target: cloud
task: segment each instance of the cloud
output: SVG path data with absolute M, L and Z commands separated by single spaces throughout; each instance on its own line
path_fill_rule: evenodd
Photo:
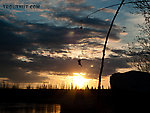
M 83 11 L 81 12 L 86 11 L 93 9 L 95 7 L 93 6 L 88 6 L 84 5 L 80 4 L 82 5 L 77 4 L 79 5 L 73 4 L 69 4 L 69 6 L 68 4 L 66 8 L 65 6 L 65 10 L 74 11 L 78 12 L 79 11 Z
M 0 78 L 3 77 L 8 78 L 10 81 L 15 82 L 41 82 L 47 78 L 37 76 L 36 72 L 30 73 L 32 74 L 28 74 L 26 73 L 28 70 L 21 67 L 26 64 L 24 63 L 26 62 L 20 62 L 22 61 L 15 60 L 11 53 L 8 53 L 8 51 L 4 52 L 6 53 L 2 52 L 4 53 L 0 53 L 0 63 L 1 61 L 0 67 L 1 71 L 0 69 Z
M 56 20 L 56 24 L 52 24 L 31 22 L 17 20 L 9 16 L 12 14 L 5 14 L 1 13 L 0 16 L 1 17 L 0 24 L 0 32 L 1 36 L 0 43 L 0 63 L 1 61 L 0 68 L 1 68 L 0 72 L 0 76 L 8 78 L 14 82 L 41 82 L 48 78 L 39 76 L 39 72 L 48 72 L 50 71 L 64 73 L 68 73 L 68 75 L 71 73 L 84 71 L 88 73 L 87 78 L 97 78 L 98 76 L 100 62 L 99 57 L 102 50 L 103 45 L 103 41 L 105 38 L 110 23 L 100 19 L 96 18 L 85 18 L 85 16 L 77 12 L 66 11 L 62 11 L 55 10 L 56 14 L 50 15 L 52 19 Z M 113 58 L 114 59 L 107 59 L 104 71 L 104 76 L 115 72 L 119 68 L 125 68 L 129 66 L 124 62 L 124 59 L 121 60 Z M 120 40 L 119 34 L 120 32 L 120 26 L 114 25 L 110 38 L 112 40 Z M 82 69 L 77 63 L 78 58 L 82 53 L 83 49 L 86 55 L 82 61 L 84 69 Z M 40 13 L 39 15 L 46 17 L 44 18 L 49 18 L 49 16 L 45 16 L 47 13 Z M 69 25 L 68 27 L 60 22 L 65 20 Z M 93 56 L 90 57 L 92 54 L 96 56 L 97 55 L 97 59 L 92 59 Z M 83 7 L 85 10 L 91 7 Z M 80 28 L 81 24 L 83 27 L 82 31 Z M 111 51 L 107 47 L 107 51 Z M 114 62 L 121 62 L 117 64 Z M 95 67 L 91 67 L 92 64 Z M 73 2 L 72 0 L 68 2 Z M 80 8 L 81 6 L 77 7 Z
M 113 15 L 116 11 L 117 10 L 105 8 L 102 10 L 107 13 L 113 13 Z M 101 8 L 100 7 L 100 9 L 101 9 Z
M 40 56 L 35 56 L 34 58 L 34 62 L 32 63 L 26 63 L 26 65 L 22 65 L 22 68 L 28 70 L 30 70 L 34 72 L 47 72 L 51 71 L 57 73 L 59 72 L 61 76 L 70 75 L 75 72 L 79 73 L 82 72 L 87 73 L 87 78 L 96 78 L 97 80 L 99 71 L 99 66 L 101 61 L 99 59 L 91 60 L 84 60 L 84 58 L 81 62 L 83 66 L 82 68 L 79 66 L 77 60 L 79 59 L 72 59 L 68 58 L 66 59 L 56 58 L 52 58 Z M 126 59 L 122 59 L 112 58 L 110 59 L 106 59 L 105 62 L 105 66 L 104 70 L 103 75 L 109 75 L 116 72 L 116 69 L 121 68 L 129 68 L 128 64 L 126 63 Z M 61 73 L 66 73 L 62 75 Z M 93 67 L 90 66 L 93 65 Z
M 105 21 L 110 21 L 110 19 L 105 19 Z
M 85 0 L 65 0 L 66 3 L 72 3 L 77 4 L 81 4 L 85 2 Z
M 112 52 L 114 52 L 118 54 L 125 54 L 127 52 L 125 50 L 117 49 L 113 49 Z
M 24 55 L 24 53 L 23 49 L 27 47 L 31 47 L 30 41 L 26 38 L 22 36 L 16 34 L 13 32 L 18 32 L 22 30 L 23 29 L 18 28 L 18 27 L 13 25 L 13 24 L 5 22 L 5 21 L 0 20 L 0 32 L 1 36 L 0 43 L 0 52 L 1 50 L 0 57 L 0 63 L 1 61 L 0 67 L 1 71 L 0 72 L 1 73 L 0 76 L 2 77 L 6 77 L 13 81 L 14 82 L 38 82 L 43 80 L 41 79 L 45 79 L 37 76 L 36 73 L 37 72 L 30 74 L 32 75 L 26 74 L 26 72 L 23 68 L 22 70 L 18 67 L 21 67 L 25 62 L 18 61 L 15 57 L 14 54 L 19 55 Z
M 120 32 L 120 35 L 125 36 L 129 34 L 126 32 Z
M 1 0 L 0 3 L 3 4 L 19 4 L 21 2 L 18 0 L 14 0 L 12 1 L 8 0 Z
M 69 25 L 72 26 L 80 26 L 78 27 L 82 26 L 86 28 L 84 30 L 88 29 L 87 28 L 92 30 L 95 31 L 95 35 L 102 38 L 106 36 L 107 31 L 110 25 L 110 22 L 109 21 L 105 21 L 100 19 L 94 18 L 90 18 L 75 16 L 78 14 L 74 13 L 74 14 L 69 12 L 65 13 L 67 12 L 62 12 L 54 14 L 54 17 L 58 19 L 65 18 L 69 20 L 70 20 L 71 23 L 68 24 L 69 27 Z M 114 40 L 118 40 L 120 39 L 119 36 L 120 31 L 121 31 L 119 26 L 115 25 L 114 24 L 110 37 L 110 39 Z M 97 35 L 98 33 L 100 35 Z

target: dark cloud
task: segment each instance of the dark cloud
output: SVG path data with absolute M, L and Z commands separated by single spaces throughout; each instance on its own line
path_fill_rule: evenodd
M 62 58 L 53 58 L 48 56 L 44 56 L 36 54 L 30 54 L 34 49 L 35 51 L 39 48 L 49 49 L 51 53 L 55 52 L 60 53 L 65 53 L 68 51 L 61 50 L 65 48 L 65 44 L 81 44 L 78 42 L 82 39 L 97 37 L 101 39 L 105 37 L 107 30 L 105 30 L 109 27 L 110 23 L 99 19 L 89 18 L 90 19 L 79 17 L 74 15 L 63 13 L 59 13 L 54 16 L 59 18 L 64 17 L 70 18 L 74 24 L 83 24 L 86 26 L 91 26 L 94 28 L 86 27 L 82 30 L 78 27 L 80 26 L 72 27 L 50 26 L 46 24 L 30 23 L 19 21 L 13 20 L 2 14 L 0 15 L 5 16 L 6 20 L 0 20 L 0 52 L 1 50 L 0 57 L 0 77 L 7 77 L 14 82 L 40 82 L 46 79 L 42 77 L 38 76 L 38 72 L 50 71 L 59 72 L 63 72 L 67 73 L 78 72 L 84 71 L 91 74 L 87 76 L 90 78 L 97 78 L 98 76 L 100 60 L 82 60 L 83 66 L 83 70 L 77 63 L 77 59 L 73 59 L 69 58 L 66 59 Z M 125 63 L 123 59 L 107 59 L 105 64 L 104 75 L 107 75 L 115 72 L 117 68 L 125 68 L 129 66 Z M 119 30 L 117 26 L 114 26 L 114 30 L 112 32 L 110 39 L 117 40 L 119 39 L 118 34 Z M 17 59 L 17 56 L 25 56 L 28 58 L 32 58 L 32 62 L 28 62 L 22 61 Z M 101 43 L 87 41 L 86 43 L 90 45 L 98 45 L 102 46 Z M 93 68 L 89 67 L 94 64 Z M 100 28 L 99 30 L 93 27 Z M 5 21 L 9 19 L 11 21 Z M 79 21 L 83 19 L 83 22 Z M 26 73 L 30 71 L 32 73 Z
M 117 54 L 126 54 L 126 50 L 118 49 L 115 49 L 111 50 L 111 51 Z
M 29 69 L 26 69 L 22 67 L 27 64 L 24 62 L 19 61 L 15 59 L 14 58 L 12 54 L 7 51 L 4 53 L 5 52 L 1 53 L 0 54 L 0 77 L 6 77 L 10 79 L 11 81 L 16 82 L 43 82 L 41 81 L 47 78 L 37 76 L 37 73 L 35 72 L 30 73 L 32 74 L 27 74 L 27 71 L 29 71 Z M 29 62 L 28 64 L 30 64 Z
M 69 3 L 80 4 L 85 2 L 85 0 L 65 0 L 66 3 Z
M 97 59 L 93 60 L 89 60 L 83 59 L 81 62 L 83 66 L 84 67 L 80 67 L 78 64 L 78 59 L 69 59 L 56 58 L 42 57 L 34 57 L 34 62 L 30 64 L 24 65 L 26 69 L 29 68 L 31 70 L 35 71 L 35 72 L 40 70 L 41 71 L 50 71 L 59 72 L 68 73 L 79 72 L 77 73 L 84 72 L 88 73 L 90 74 L 86 76 L 89 78 L 98 78 L 98 75 L 100 67 L 101 60 Z M 111 75 L 111 74 L 116 72 L 116 69 L 121 68 L 127 68 L 131 67 L 127 64 L 127 62 L 125 58 L 117 59 L 119 58 L 112 58 L 110 59 L 106 59 L 105 62 L 104 70 L 103 75 Z M 90 66 L 93 65 L 93 67 Z
M 111 51 L 115 54 L 110 54 L 109 57 L 114 58 L 119 58 L 125 56 L 123 55 L 127 55 L 127 51 L 122 49 L 111 49 Z
M 54 17 L 59 19 L 60 18 L 66 18 L 72 21 L 71 22 L 71 23 L 67 25 L 74 26 L 83 26 L 84 28 L 90 29 L 90 30 L 95 32 L 96 33 L 91 35 L 94 36 L 94 35 L 100 38 L 104 38 L 106 36 L 108 29 L 110 25 L 110 22 L 109 21 L 105 21 L 97 18 L 87 18 L 87 17 L 82 15 L 81 17 L 80 14 L 76 13 L 68 12 L 58 12 L 54 14 Z M 119 40 L 120 38 L 119 39 L 121 29 L 120 28 L 119 26 L 114 25 L 111 33 L 109 38 L 115 40 Z M 87 29 L 83 29 L 85 30 Z
M 109 57 L 112 58 L 119 58 L 121 56 L 117 55 L 110 54 Z
M 14 56 L 14 54 L 19 55 L 23 55 L 25 54 L 23 50 L 26 48 L 27 48 L 32 46 L 31 42 L 28 38 L 21 36 L 15 34 L 16 30 L 18 32 L 22 31 L 21 28 L 18 27 L 13 24 L 9 23 L 5 21 L 0 20 L 0 54 L 0 77 L 8 77 L 11 81 L 16 82 L 39 82 L 45 79 L 45 78 L 37 76 L 36 72 L 34 72 L 31 74 L 30 75 L 25 72 L 27 71 L 21 68 L 25 63 L 25 62 L 18 61 Z
M 21 53 L 21 49 L 26 46 L 27 43 L 28 45 L 28 40 L 27 40 L 24 38 L 20 36 L 15 35 L 13 32 L 13 30 L 14 32 L 17 28 L 12 25 L 9 24 L 0 20 L 0 38 L 1 36 L 0 43 L 0 50 L 1 52 L 5 51 L 3 52 L 8 51 L 16 53 L 15 52 L 15 51 L 19 53 L 20 51 Z M 18 30 L 19 32 L 19 27 Z
M 71 4 L 67 5 L 68 6 L 64 9 L 66 10 L 78 12 L 79 11 L 83 11 L 81 12 L 85 11 L 88 11 L 94 8 L 93 6 L 87 6 L 84 4 L 85 5 L 80 4 L 76 5 L 78 4 Z
M 146 56 L 150 54 L 150 53 L 146 51 L 142 51 L 142 48 L 141 51 L 137 51 L 137 49 L 134 51 L 129 50 L 131 49 L 122 50 L 124 49 L 112 49 L 111 51 L 115 53 L 116 54 L 118 55 L 116 56 L 120 56 L 118 57 L 126 55 L 124 56 L 130 56 L 130 59 L 132 57 L 136 57 L 141 55 L 145 56 L 144 55 Z M 113 55 L 112 54 L 112 56 L 113 56 Z

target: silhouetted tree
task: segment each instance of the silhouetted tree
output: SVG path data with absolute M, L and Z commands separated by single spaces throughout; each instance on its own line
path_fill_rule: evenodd
M 76 84 L 75 89 L 76 91 L 78 88 Z
M 73 90 L 73 83 L 71 83 L 71 90 Z
M 13 84 L 12 89 L 19 89 L 19 84 Z
M 48 86 L 48 89 L 52 89 L 52 85 L 50 83 Z
M 87 85 L 86 89 L 89 90 L 89 86 Z
M 65 85 L 63 83 L 61 86 L 61 89 L 65 89 Z
M 141 71 L 150 73 L 150 38 L 139 38 L 136 43 L 133 43 L 128 45 L 128 49 L 127 54 L 132 56 L 132 58 L 130 58 L 130 62 L 131 60 L 130 64 L 135 67 L 139 70 Z
M 116 4 L 108 6 L 104 8 L 102 8 L 91 13 L 86 17 L 88 17 L 93 14 L 106 8 L 108 8 L 116 6 L 120 5 L 119 6 L 113 18 L 109 29 L 107 33 L 106 38 L 104 45 L 102 59 L 100 70 L 99 74 L 99 78 L 98 89 L 102 88 L 101 87 L 100 84 L 101 86 L 101 77 L 103 72 L 104 64 L 105 56 L 105 52 L 109 36 L 114 22 L 116 17 L 117 17 L 118 14 L 120 9 L 122 6 L 122 5 L 127 4 L 133 3 L 134 4 L 138 7 L 135 8 L 140 8 L 143 12 L 143 8 L 146 8 L 147 10 L 147 12 L 144 10 L 143 14 L 145 18 L 145 19 L 148 23 L 149 24 L 150 24 L 149 20 L 149 16 L 147 16 L 147 14 L 149 15 L 150 7 L 149 9 L 150 5 L 149 0 L 126 0 L 126 4 L 125 2 L 124 4 L 125 0 L 122 0 L 120 4 Z
M 102 89 L 104 89 L 104 86 L 102 84 Z
M 41 88 L 43 89 L 47 89 L 47 86 L 44 82 Z
M 146 0 L 133 0 L 138 2 L 134 3 L 134 7 L 138 9 L 140 10 L 136 11 L 136 13 L 138 13 L 142 14 L 145 20 L 145 22 L 140 25 L 139 24 L 140 30 L 140 35 L 137 36 L 137 38 L 136 42 L 129 44 L 128 47 L 127 53 L 130 57 L 130 55 L 133 56 L 130 60 L 131 62 L 130 64 L 135 67 L 139 70 L 145 72 L 150 72 L 150 1 Z
M 29 84 L 30 85 L 26 86 L 27 89 L 31 89 L 31 85 Z
M 150 37 L 150 1 L 148 0 L 133 0 L 135 1 L 134 6 L 136 9 L 140 9 L 135 11 L 137 12 L 135 13 L 139 13 L 143 15 L 145 20 L 145 21 L 144 25 L 140 26 L 142 32 L 146 35 L 148 36 L 146 37 Z
M 55 89 L 58 89 L 58 86 L 56 85 Z

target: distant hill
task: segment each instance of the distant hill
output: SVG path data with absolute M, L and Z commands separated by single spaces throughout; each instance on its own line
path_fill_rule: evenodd
M 150 92 L 150 74 L 145 72 L 135 71 L 130 71 L 128 72 L 122 73 L 118 73 L 112 74 L 111 78 L 110 76 L 110 81 L 111 87 L 113 91 L 123 91 L 138 92 L 143 92 L 145 93 Z

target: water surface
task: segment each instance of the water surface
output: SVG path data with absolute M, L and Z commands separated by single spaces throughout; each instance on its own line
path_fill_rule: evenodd
M 6 103 L 1 103 L 0 106 L 0 113 L 60 113 L 61 111 L 61 105 L 59 104 L 37 104 L 21 103 L 8 103 L 10 104 Z

